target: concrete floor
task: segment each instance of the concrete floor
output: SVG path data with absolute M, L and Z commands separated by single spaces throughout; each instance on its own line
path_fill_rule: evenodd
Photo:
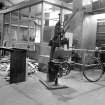
M 38 80 L 41 79 L 46 80 L 46 74 L 39 72 L 33 76 L 31 77 L 27 77 L 27 80 L 24 82 L 16 84 L 10 84 L 7 82 L 5 80 L 3 76 L 0 76 L 0 105 L 105 105 L 105 77 L 104 75 L 103 79 L 98 82 L 94 83 L 91 83 L 86 80 L 79 71 L 72 71 L 70 75 L 67 76 L 60 79 L 59 80 L 59 84 L 65 85 L 69 88 L 59 89 L 49 90 Z

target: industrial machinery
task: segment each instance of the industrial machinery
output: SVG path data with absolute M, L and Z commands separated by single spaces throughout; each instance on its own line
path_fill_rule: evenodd
M 57 52 L 59 49 L 59 48 L 66 44 L 67 44 L 68 48 L 69 46 L 69 40 L 68 39 L 64 37 L 64 31 L 62 25 L 61 27 L 61 22 L 60 17 L 61 17 L 59 13 L 59 20 L 56 24 L 54 32 L 54 37 L 53 37 L 51 41 L 50 39 L 49 45 L 51 46 L 50 57 L 48 64 L 48 81 L 51 82 L 55 82 L 55 85 L 58 85 L 58 73 L 60 69 L 60 65 L 63 61 L 64 58 L 61 56 L 60 55 L 58 56 L 54 55 L 56 54 L 56 48 L 58 48 Z

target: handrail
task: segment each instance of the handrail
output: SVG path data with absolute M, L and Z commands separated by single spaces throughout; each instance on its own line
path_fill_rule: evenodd
M 78 51 L 91 52 L 96 52 L 94 51 L 101 52 L 105 52 L 105 50 L 101 50 L 89 49 L 77 49 L 69 47 L 72 49 L 68 49 L 65 51 Z

